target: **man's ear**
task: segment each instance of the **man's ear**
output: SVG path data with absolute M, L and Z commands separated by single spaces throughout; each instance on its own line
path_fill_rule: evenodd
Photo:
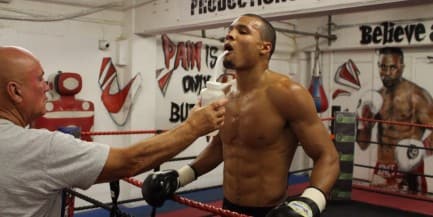
M 7 92 L 9 96 L 13 102 L 20 103 L 22 100 L 22 93 L 20 85 L 16 82 L 12 81 L 7 84 Z
M 273 43 L 264 41 L 262 44 L 261 54 L 269 54 L 269 56 L 272 49 L 272 44 Z

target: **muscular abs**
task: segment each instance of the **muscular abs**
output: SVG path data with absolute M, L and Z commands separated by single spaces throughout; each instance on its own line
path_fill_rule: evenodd
M 383 98 L 383 105 L 380 111 L 380 119 L 388 121 L 392 121 L 416 123 L 416 111 L 410 97 L 415 93 L 406 85 L 402 85 L 393 91 L 381 90 L 381 94 Z M 395 146 L 385 145 L 388 144 L 397 144 L 401 139 L 413 138 L 420 139 L 424 130 L 417 127 L 409 126 L 403 126 L 392 124 L 379 124 L 378 140 L 382 145 L 379 146 L 378 156 L 378 160 L 384 163 L 390 163 L 395 162 L 394 152 Z
M 226 107 L 225 124 L 220 133 L 223 144 L 224 174 L 224 196 L 230 201 L 239 205 L 248 206 L 272 206 L 277 204 L 283 200 L 286 194 L 288 171 L 297 144 L 292 133 L 288 130 L 287 123 L 274 106 L 268 99 L 266 95 L 266 88 L 261 88 L 252 91 L 246 94 L 232 94 L 230 102 Z

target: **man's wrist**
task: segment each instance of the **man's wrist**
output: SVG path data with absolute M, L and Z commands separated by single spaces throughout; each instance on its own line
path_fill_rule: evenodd
M 190 183 L 196 179 L 197 177 L 196 171 L 195 170 L 192 166 L 188 165 L 186 165 L 177 170 L 177 171 L 179 175 L 179 187 L 182 187 Z
M 301 197 L 304 197 L 312 200 L 318 207 L 320 211 L 320 214 L 325 209 L 326 205 L 326 197 L 323 191 L 316 187 L 312 186 L 308 187 L 307 187 L 301 195 Z
M 194 123 L 195 121 L 189 118 L 181 124 L 183 125 L 182 127 L 188 132 L 184 132 L 185 134 L 193 137 L 193 139 L 196 139 L 202 136 L 199 131 L 199 127 L 198 129 L 197 124 Z

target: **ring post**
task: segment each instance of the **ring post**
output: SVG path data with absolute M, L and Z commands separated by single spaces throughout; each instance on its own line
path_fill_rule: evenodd
M 340 173 L 334 186 L 331 192 L 330 199 L 333 200 L 345 201 L 346 200 L 351 200 L 352 186 L 354 161 L 354 149 L 356 138 L 356 114 L 351 112 L 335 112 L 334 126 L 333 133 L 335 136 L 334 140 L 336 148 L 339 153 L 340 165 Z
M 120 217 L 120 210 L 118 206 L 118 199 L 120 191 L 120 187 L 119 180 L 117 180 L 109 183 L 112 202 L 112 206 L 110 212 L 110 217 Z
M 73 217 L 74 215 L 75 196 L 71 194 L 65 190 L 63 190 L 62 195 L 62 205 L 61 216 L 64 217 Z M 76 126 L 69 126 L 65 127 L 61 127 L 57 129 L 59 131 L 64 133 L 73 135 L 76 138 L 81 138 L 81 128 Z

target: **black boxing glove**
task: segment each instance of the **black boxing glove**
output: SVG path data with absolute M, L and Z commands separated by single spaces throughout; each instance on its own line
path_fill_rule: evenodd
M 172 196 L 176 191 L 179 188 L 195 180 L 196 179 L 195 170 L 191 166 L 187 165 L 177 170 L 166 170 L 153 173 L 146 177 L 143 182 L 142 189 L 142 194 L 145 201 L 150 205 L 154 207 L 160 207 L 164 204 L 165 200 Z
M 323 211 L 326 205 L 326 198 L 324 194 L 320 189 L 313 187 L 307 187 L 300 197 L 289 199 L 285 201 L 270 211 L 265 217 L 319 217 L 321 212 Z

